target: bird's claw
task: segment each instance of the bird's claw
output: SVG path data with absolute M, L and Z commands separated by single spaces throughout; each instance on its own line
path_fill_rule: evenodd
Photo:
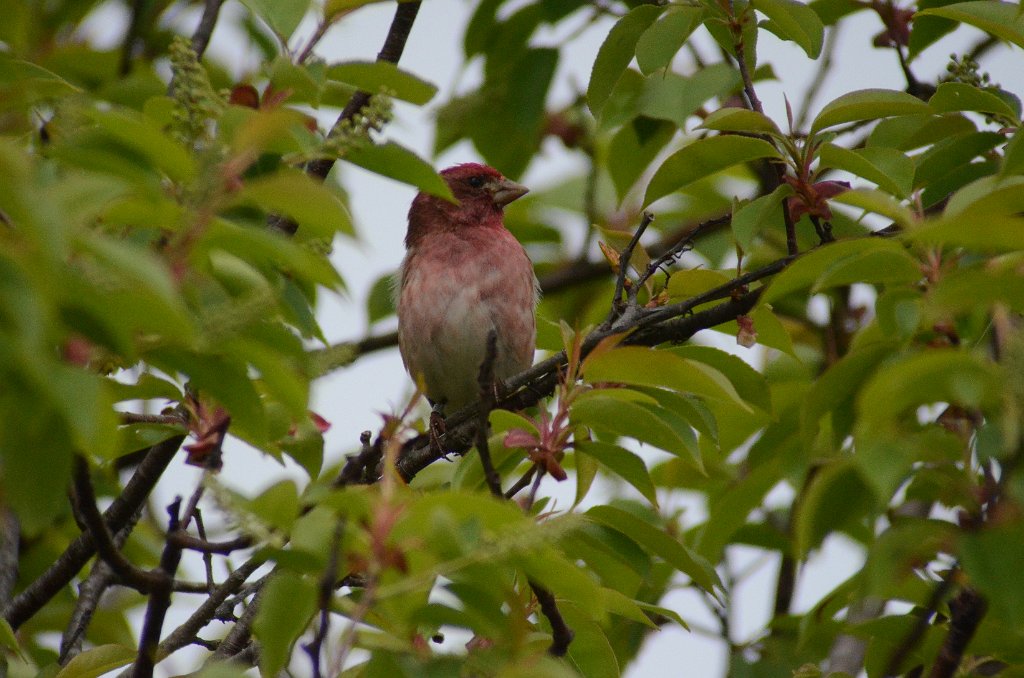
M 441 447 L 441 438 L 446 434 L 446 421 L 442 412 L 437 409 L 433 409 L 430 414 L 429 421 L 429 432 L 430 448 L 438 458 L 448 460 L 448 453 Z

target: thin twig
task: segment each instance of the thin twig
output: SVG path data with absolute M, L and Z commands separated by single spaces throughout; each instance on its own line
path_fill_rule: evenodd
M 133 678 L 151 678 L 157 657 L 159 642 L 166 613 L 170 606 L 173 582 L 181 556 L 181 549 L 173 544 L 172 540 L 168 538 L 165 542 L 159 565 L 153 573 L 159 575 L 160 581 L 151 591 L 140 637 L 138 652 L 132 674 Z M 169 515 L 168 534 L 172 534 L 180 528 L 179 513 L 181 506 L 181 497 L 176 497 L 167 510 Z
M 530 484 L 539 467 L 537 463 L 534 463 L 527 472 L 506 491 L 504 495 L 506 499 L 511 499 L 519 492 Z
M 191 40 L 191 45 L 198 58 L 201 59 L 205 52 L 212 34 L 215 28 L 218 18 L 220 9 L 224 0 L 205 0 L 203 13 Z
M 184 427 L 186 423 L 181 416 L 174 414 L 145 414 L 129 412 L 119 412 L 119 417 L 122 424 L 139 424 L 137 423 L 174 425 Z
M 731 213 L 699 223 L 675 244 L 651 261 L 646 270 L 636 281 L 636 287 L 641 286 L 663 267 L 675 260 L 683 253 L 691 250 L 694 246 L 696 238 L 705 233 L 731 223 Z
M 63 666 L 81 651 L 83 638 L 91 622 L 94 613 L 99 605 L 105 591 L 116 582 L 116 577 L 108 564 L 99 558 L 94 564 L 89 575 L 79 586 L 79 595 L 69 621 L 62 634 L 58 661 Z M 141 515 L 141 510 L 133 516 L 133 520 L 114 535 L 114 545 L 121 548 Z
M 480 398 L 480 403 L 476 433 L 476 445 L 487 485 L 492 495 L 499 498 L 503 497 L 500 477 L 493 464 L 489 449 L 488 437 L 489 423 L 489 415 L 495 405 L 495 388 L 494 365 L 497 354 L 497 332 L 492 328 L 487 337 L 484 358 L 479 369 L 478 379 Z
M 180 530 L 170 536 L 179 547 L 207 554 L 219 554 L 226 555 L 235 551 L 251 547 L 254 542 L 250 536 L 243 535 L 231 540 L 220 542 L 210 542 L 201 537 L 198 538 Z
M 618 264 L 619 270 L 617 275 L 610 310 L 605 323 L 611 323 L 622 313 L 622 294 L 625 287 L 625 283 L 633 254 L 643 234 L 655 218 L 651 211 L 644 211 L 638 227 L 620 255 Z
M 235 623 L 233 627 L 214 652 L 204 664 L 210 664 L 214 662 L 232 659 L 252 645 L 251 640 L 252 625 L 258 612 L 265 588 L 261 586 L 256 590 L 255 594 Z
M 304 651 L 309 655 L 313 668 L 313 678 L 322 678 L 321 657 L 323 646 L 330 628 L 330 614 L 338 572 L 340 552 L 340 545 L 345 523 L 344 519 L 339 518 L 336 523 L 329 551 L 328 561 L 319 582 L 319 595 L 318 605 L 320 612 L 317 630 L 312 641 L 303 645 Z
M 204 551 L 202 556 L 208 589 L 211 593 L 215 586 L 213 571 L 213 559 L 211 551 Z M 201 510 L 196 508 L 194 514 L 197 532 L 200 540 L 208 543 L 207 536 Z
M 166 656 L 190 644 L 192 640 L 214 617 L 220 605 L 231 595 L 238 591 L 246 581 L 265 561 L 261 558 L 251 558 L 230 574 L 220 586 L 195 610 L 191 616 L 160 643 L 159 652 L 160 656 Z

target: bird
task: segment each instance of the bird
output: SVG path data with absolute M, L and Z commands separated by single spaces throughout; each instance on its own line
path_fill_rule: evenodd
M 497 335 L 493 373 L 496 380 L 504 380 L 532 365 L 536 336 L 536 311 L 539 289 L 531 260 L 522 245 L 504 225 L 504 207 L 529 192 L 525 186 L 508 179 L 491 166 L 466 162 L 440 171 L 456 202 L 422 192 L 415 196 L 408 213 L 408 228 L 405 240 L 406 253 L 399 272 L 397 303 L 399 349 L 407 372 L 423 390 L 435 414 L 450 413 L 476 400 L 480 394 L 479 371 L 486 354 L 489 333 Z

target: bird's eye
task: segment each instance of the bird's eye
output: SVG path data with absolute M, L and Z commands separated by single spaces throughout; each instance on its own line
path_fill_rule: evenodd
M 471 176 L 467 181 L 470 186 L 474 188 L 480 188 L 484 185 L 485 181 L 484 177 L 480 176 Z

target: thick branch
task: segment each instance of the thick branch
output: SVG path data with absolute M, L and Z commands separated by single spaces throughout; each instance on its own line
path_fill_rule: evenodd
M 547 651 L 553 656 L 560 657 L 565 655 L 574 636 L 573 632 L 566 624 L 558 608 L 553 594 L 541 585 L 531 580 L 530 585 L 539 603 L 541 610 L 552 626 L 552 643 Z
M 15 630 L 37 612 L 55 595 L 74 578 L 95 552 L 95 545 L 90 532 L 84 532 L 74 540 L 49 568 L 16 597 L 4 611 L 5 618 Z M 115 533 L 125 526 L 142 505 L 181 445 L 184 436 L 176 436 L 151 448 L 121 493 L 104 513 L 104 520 L 108 529 Z
M 968 644 L 973 637 L 987 610 L 987 602 L 979 593 L 970 588 L 964 588 L 950 603 L 951 617 L 950 628 L 930 673 L 930 678 L 952 678 L 956 673 Z

